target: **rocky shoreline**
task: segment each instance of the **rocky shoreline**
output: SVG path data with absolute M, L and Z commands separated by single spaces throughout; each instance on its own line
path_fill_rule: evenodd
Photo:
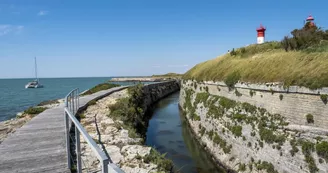
M 16 130 L 17 129 L 21 127 L 30 120 L 38 114 L 30 114 L 25 112 L 26 110 L 25 111 L 17 113 L 16 117 L 11 119 L 0 122 L 0 145 L 4 139 L 8 136 L 15 132 Z M 57 107 L 61 104 L 64 103 L 64 99 L 60 99 L 56 100 L 53 100 L 41 102 L 39 105 L 32 108 L 43 108 L 47 109 Z

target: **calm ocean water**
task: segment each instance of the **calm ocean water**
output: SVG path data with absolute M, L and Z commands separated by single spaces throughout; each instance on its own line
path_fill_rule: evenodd
M 0 79 L 0 121 L 7 120 L 16 117 L 16 114 L 23 111 L 29 107 L 36 105 L 41 102 L 48 100 L 64 98 L 68 92 L 76 88 L 79 88 L 81 92 L 90 88 L 100 83 L 106 82 L 112 78 L 110 77 L 95 77 L 91 78 L 48 78 L 40 79 L 40 81 L 44 86 L 44 88 L 34 89 L 25 89 L 25 84 L 34 79 Z M 132 83 L 120 83 L 126 85 Z

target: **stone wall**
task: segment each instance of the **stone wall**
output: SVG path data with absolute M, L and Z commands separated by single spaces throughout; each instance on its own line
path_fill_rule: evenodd
M 285 173 L 316 172 L 328 172 L 328 163 L 318 156 L 316 152 L 312 150 L 308 156 L 311 159 L 306 159 L 305 152 L 302 151 L 302 147 L 307 143 L 301 141 L 306 141 L 315 146 L 323 141 L 328 141 L 328 116 L 327 107 L 320 98 L 319 94 L 302 92 L 304 93 L 288 92 L 283 87 L 274 85 L 255 87 L 253 89 L 251 84 L 236 84 L 237 91 L 231 90 L 222 83 L 205 82 L 201 83 L 196 83 L 192 81 L 182 81 L 182 85 L 180 93 L 180 106 L 184 111 L 187 118 L 192 129 L 210 154 L 218 161 L 227 167 L 240 172 L 281 172 Z M 307 123 L 305 115 L 309 113 L 314 116 L 314 123 Z M 280 114 L 282 118 L 277 118 L 274 114 Z M 229 107 L 228 103 L 232 103 L 233 107 Z M 238 135 L 237 127 L 241 128 Z M 268 137 L 275 138 L 272 142 Z M 263 129 L 261 124 L 265 124 Z
M 173 93 L 179 90 L 180 88 L 179 84 L 177 81 L 173 80 L 174 81 L 163 82 L 145 85 L 144 87 L 145 99 L 145 103 L 146 109 L 150 106 L 164 97 L 168 96 L 168 95 Z
M 271 113 L 275 113 L 280 114 L 287 118 L 292 124 L 309 126 L 323 128 L 327 129 L 328 123 L 328 105 L 323 102 L 320 97 L 320 93 L 322 94 L 327 93 L 327 88 L 312 91 L 306 88 L 302 87 L 292 86 L 289 90 L 280 85 L 273 84 L 261 85 L 250 84 L 240 83 L 236 84 L 236 88 L 238 92 L 242 94 L 241 96 L 236 96 L 235 90 L 229 91 L 229 88 L 222 82 L 205 82 L 202 84 L 198 84 L 196 91 L 200 93 L 200 87 L 208 87 L 208 92 L 213 95 L 217 95 L 226 97 L 233 100 L 243 102 L 247 102 L 253 105 L 267 109 Z M 308 124 L 306 120 L 306 115 L 311 113 L 314 117 L 314 123 Z M 255 91 L 252 97 L 250 94 L 250 91 Z M 282 100 L 280 100 L 280 95 L 282 95 Z

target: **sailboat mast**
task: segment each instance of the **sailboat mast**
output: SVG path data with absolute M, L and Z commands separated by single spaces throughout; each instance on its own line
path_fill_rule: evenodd
M 35 72 L 36 80 L 39 81 L 37 75 L 37 67 L 36 56 L 35 59 Z

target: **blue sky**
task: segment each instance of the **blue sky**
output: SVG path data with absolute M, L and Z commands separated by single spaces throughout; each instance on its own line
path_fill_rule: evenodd
M 228 1 L 212 0 L 99 0 L 95 1 L 85 0 L 0 0 L 0 78 L 18 78 L 33 77 L 33 56 L 38 57 L 39 77 L 78 77 L 148 75 L 172 72 L 182 73 L 193 67 L 197 63 L 212 59 L 226 52 L 227 50 L 256 42 L 256 29 L 261 23 L 267 27 L 266 40 L 279 40 L 293 29 L 301 27 L 304 19 L 311 13 L 315 18 L 317 25 L 327 28 L 328 2 L 321 0 L 304 1 L 280 0 L 270 1 L 246 0 L 232 0 Z

